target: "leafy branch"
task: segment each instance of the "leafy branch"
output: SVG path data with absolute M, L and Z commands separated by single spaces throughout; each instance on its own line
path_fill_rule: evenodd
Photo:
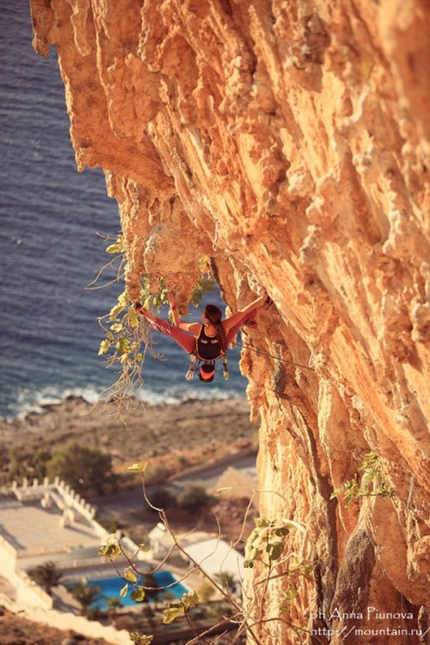
M 123 278 L 126 261 L 125 260 L 123 237 L 121 234 L 117 236 L 115 242 L 108 236 L 97 234 L 105 240 L 111 242 L 106 248 L 106 252 L 114 257 L 101 267 L 96 276 L 88 285 L 87 288 L 92 290 L 104 288 L 116 282 L 118 282 Z M 118 264 L 115 277 L 110 279 L 108 283 L 101 285 L 97 284 L 106 270 L 110 268 L 113 269 L 116 263 Z
M 178 618 L 183 617 L 195 635 L 187 644 L 202 643 L 215 644 L 219 640 L 205 640 L 212 636 L 217 629 L 225 630 L 228 623 L 234 626 L 235 634 L 230 643 L 239 643 L 245 634 L 249 642 L 258 645 L 264 644 L 256 630 L 267 622 L 278 621 L 298 634 L 309 633 L 303 627 L 295 625 L 285 618 L 285 614 L 293 603 L 298 592 L 297 587 L 300 576 L 312 580 L 312 570 L 310 565 L 293 554 L 285 555 L 285 538 L 293 528 L 297 528 L 294 522 L 260 519 L 256 521 L 256 526 L 246 544 L 247 567 L 251 568 L 258 563 L 267 571 L 267 575 L 254 586 L 254 598 L 245 611 L 241 603 L 232 593 L 232 585 L 221 575 L 212 575 L 206 571 L 202 565 L 190 555 L 170 525 L 166 512 L 152 503 L 147 497 L 145 473 L 148 463 L 144 460 L 129 467 L 129 471 L 141 474 L 142 482 L 143 496 L 148 506 L 158 513 L 160 519 L 171 539 L 172 545 L 160 563 L 146 576 L 151 576 L 166 563 L 176 548 L 192 566 L 179 582 L 186 580 L 189 575 L 198 571 L 218 592 L 228 604 L 231 613 L 203 631 L 196 630 L 192 621 L 192 612 L 200 603 L 199 593 L 187 592 L 178 600 L 167 603 L 164 609 L 163 624 L 169 624 Z M 148 587 L 139 581 L 140 573 L 133 562 L 143 545 L 139 546 L 138 552 L 131 557 L 125 552 L 117 535 L 111 535 L 104 546 L 100 547 L 99 554 L 110 559 L 118 575 L 127 581 L 122 593 L 126 594 L 132 587 L 136 601 L 141 601 Z M 270 618 L 261 616 L 256 619 L 251 616 L 256 603 L 262 613 L 264 594 L 270 581 L 287 575 L 291 580 L 290 587 L 282 599 L 280 610 L 284 616 L 275 615 Z M 135 631 L 131 637 L 139 645 L 150 645 L 152 636 L 143 636 Z M 121 574 L 115 561 L 121 556 L 124 557 L 128 566 Z M 279 571 L 288 561 L 290 566 L 285 570 Z
M 175 620 L 179 616 L 184 615 L 186 611 L 197 606 L 199 602 L 199 597 L 197 592 L 194 591 L 183 594 L 179 601 L 175 602 L 168 603 L 167 607 L 164 611 L 163 624 L 169 624 Z
M 331 493 L 330 500 L 342 494 L 346 502 L 346 508 L 350 507 L 354 501 L 364 497 L 379 496 L 386 498 L 391 498 L 395 497 L 395 492 L 391 490 L 385 479 L 380 458 L 374 451 L 370 451 L 365 456 L 357 471 L 351 479 L 345 482 Z M 359 481 L 359 473 L 361 473 L 361 481 Z
M 136 389 L 144 383 L 142 372 L 144 362 L 148 351 L 157 359 L 162 359 L 160 355 L 155 352 L 151 339 L 149 323 L 138 318 L 132 303 L 125 290 L 118 296 L 116 303 L 107 314 L 99 318 L 99 323 L 103 330 L 105 336 L 99 345 L 98 355 L 104 357 L 108 368 L 119 367 L 119 376 L 115 383 L 103 392 L 101 398 L 107 400 L 113 400 L 118 403 L 127 402 L 135 393 Z M 153 289 L 149 274 L 144 274 L 141 279 L 141 286 L 139 300 L 145 308 L 159 314 L 162 308 L 169 303 L 167 288 L 162 277 L 158 279 L 157 289 Z M 208 258 L 202 258 L 199 263 L 200 275 L 192 291 L 190 301 L 195 308 L 199 305 L 204 294 L 213 291 L 216 287 L 215 280 L 204 273 L 207 269 Z M 106 252 L 121 259 L 117 279 L 124 278 L 125 265 L 123 236 L 119 235 L 116 241 L 107 246 Z M 101 276 L 101 270 L 95 281 Z
M 283 538 L 290 533 L 290 524 L 277 521 L 271 521 L 264 518 L 255 518 L 256 525 L 249 537 L 245 547 L 245 559 L 244 566 L 247 568 L 253 568 L 256 561 L 262 562 L 268 568 L 283 555 L 285 545 Z
M 291 564 L 283 571 L 282 575 L 288 578 L 289 582 L 287 590 L 281 596 L 279 604 L 279 610 L 282 615 L 289 611 L 295 602 L 299 593 L 298 588 L 299 579 L 304 578 L 310 581 L 313 581 L 313 569 L 312 565 L 295 554 L 291 554 Z

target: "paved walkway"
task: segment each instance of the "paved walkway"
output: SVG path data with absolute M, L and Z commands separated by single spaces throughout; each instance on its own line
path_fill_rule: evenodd
M 21 568 L 26 568 L 30 562 L 33 566 L 35 560 L 41 562 L 46 561 L 56 554 L 66 554 L 76 548 L 89 547 L 97 548 L 100 544 L 100 537 L 92 526 L 85 519 L 80 517 L 71 527 L 65 527 L 61 526 L 62 512 L 56 508 L 44 509 L 39 502 L 23 503 L 11 496 L 0 498 L 0 534 L 17 550 Z

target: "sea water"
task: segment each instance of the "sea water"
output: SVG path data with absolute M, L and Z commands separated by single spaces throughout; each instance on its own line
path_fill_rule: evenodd
M 0 362 L 0 417 L 13 418 L 47 403 L 58 402 L 72 394 L 93 401 L 118 378 L 97 355 L 103 333 L 97 320 L 110 310 L 124 285 L 118 284 L 95 290 L 88 287 L 104 264 L 112 258 L 106 254 L 107 238 L 116 238 L 119 231 L 118 203 L 107 197 L 104 176 L 100 168 L 77 173 L 74 155 L 69 136 L 69 120 L 66 112 L 64 91 L 54 46 L 45 60 L 33 51 L 30 11 L 26 0 L 7 0 L 0 11 L 0 219 Z M 170 340 L 154 332 L 158 351 L 164 355 L 165 361 L 147 360 L 144 367 L 145 384 L 140 396 L 149 403 L 174 402 L 186 398 L 207 398 L 243 395 L 246 383 L 238 371 L 238 350 L 229 353 L 230 380 L 223 382 L 221 369 L 217 370 L 216 380 L 210 385 L 183 379 L 188 367 L 187 355 Z M 105 284 L 115 275 L 106 271 L 104 278 Z M 220 304 L 219 298 L 207 297 L 203 300 Z M 189 319 L 199 319 L 201 311 L 196 311 Z

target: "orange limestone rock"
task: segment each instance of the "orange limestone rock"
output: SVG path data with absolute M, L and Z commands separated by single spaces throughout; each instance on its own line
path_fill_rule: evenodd
M 256 561 L 245 582 L 245 615 L 252 626 L 248 641 L 271 645 L 294 643 L 423 643 L 429 638 L 430 500 L 430 350 L 430 4 L 424 0 L 31 0 L 35 49 L 44 56 L 52 44 L 57 47 L 78 168 L 101 166 L 105 172 L 108 194 L 118 201 L 128 263 L 126 285 L 131 300 L 138 297 L 140 275 L 147 272 L 154 282 L 160 274 L 182 303 L 187 302 L 198 274 L 198 259 L 208 255 L 228 305 L 235 310 L 266 289 L 275 305 L 261 315 L 258 329 L 249 332 L 249 340 L 261 353 L 244 350 L 241 367 L 249 381 L 248 396 L 254 418 L 261 417 L 259 467 L 261 516 L 291 526 L 282 555 L 268 568 Z

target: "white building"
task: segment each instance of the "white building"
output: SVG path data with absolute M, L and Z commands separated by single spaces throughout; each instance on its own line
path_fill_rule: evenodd
M 29 619 L 63 630 L 73 630 L 88 637 L 101 638 L 114 645 L 129 645 L 130 639 L 127 631 L 104 626 L 96 621 L 90 621 L 72 612 L 71 598 L 64 589 L 58 588 L 56 602 L 63 605 L 65 612 L 54 609 L 54 598 L 46 593 L 29 578 L 26 571 L 48 561 L 54 562 L 57 568 L 66 572 L 76 571 L 81 573 L 95 567 L 108 569 L 104 558 L 98 555 L 99 546 L 106 541 L 108 533 L 95 519 L 95 509 L 57 478 L 52 484 L 46 479 L 40 484 L 36 479 L 31 486 L 25 479 L 22 486 L 15 484 L 0 495 L 0 561 L 2 565 L 0 576 L 0 603 Z

